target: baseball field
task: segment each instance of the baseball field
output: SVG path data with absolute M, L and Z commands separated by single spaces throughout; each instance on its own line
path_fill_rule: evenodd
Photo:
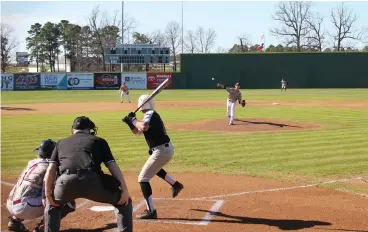
M 255 90 L 241 89 L 243 96 L 247 101 L 246 107 L 236 106 L 235 125 L 229 127 L 226 115 L 226 91 L 219 89 L 209 90 L 164 90 L 155 99 L 156 110 L 161 114 L 175 149 L 175 156 L 165 169 L 184 184 L 185 188 L 176 199 L 170 198 L 171 191 L 168 185 L 156 176 L 152 182 L 154 200 L 159 219 L 151 221 L 134 220 L 134 231 L 191 231 L 209 231 L 213 232 L 238 231 L 368 231 L 368 89 L 288 89 L 286 93 L 279 90 Z M 83 115 L 90 117 L 98 126 L 98 135 L 107 140 L 118 163 L 124 173 L 133 200 L 134 214 L 142 212 L 144 204 L 137 178 L 140 170 L 148 156 L 148 149 L 143 137 L 133 136 L 121 119 L 136 108 L 138 96 L 152 90 L 131 90 L 132 103 L 120 103 L 118 90 L 57 91 L 16 91 L 2 92 L 1 117 L 1 230 L 6 229 L 6 219 L 9 214 L 5 206 L 7 196 L 18 176 L 29 160 L 37 155 L 32 151 L 45 138 L 56 140 L 69 136 L 74 118 Z M 67 216 L 61 223 L 62 231 L 114 231 L 116 227 L 114 214 L 110 206 L 78 198 L 76 212 Z M 32 230 L 38 221 L 25 221 L 26 226 Z

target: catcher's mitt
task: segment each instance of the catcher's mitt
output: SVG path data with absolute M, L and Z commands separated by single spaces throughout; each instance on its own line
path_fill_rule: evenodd
M 245 99 L 244 101 L 243 99 L 241 103 L 242 107 L 245 107 L 246 103 Z

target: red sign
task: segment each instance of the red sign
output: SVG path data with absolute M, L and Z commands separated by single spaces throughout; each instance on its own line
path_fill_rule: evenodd
M 169 83 L 166 88 L 171 89 L 172 87 L 172 73 L 162 73 L 159 72 L 155 73 L 147 73 L 147 89 L 154 89 L 160 85 L 162 83 L 168 78 L 169 78 Z

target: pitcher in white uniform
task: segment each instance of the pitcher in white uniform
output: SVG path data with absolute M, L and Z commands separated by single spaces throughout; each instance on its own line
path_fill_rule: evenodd
M 241 84 L 237 83 L 235 84 L 235 88 L 224 87 L 224 85 L 218 84 L 216 86 L 224 89 L 228 92 L 227 104 L 227 108 L 226 115 L 229 119 L 229 125 L 234 125 L 233 120 L 234 122 L 235 113 L 236 101 L 237 103 L 237 100 L 240 105 L 242 101 L 242 95 L 239 89 L 240 89 L 240 85 Z

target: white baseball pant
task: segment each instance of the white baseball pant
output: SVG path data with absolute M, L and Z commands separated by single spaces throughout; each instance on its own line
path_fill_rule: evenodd
M 121 101 L 122 103 L 123 99 L 125 95 L 130 103 L 131 101 L 129 94 L 128 94 L 125 92 L 121 91 L 120 98 Z
M 30 198 L 21 200 L 13 201 L 8 199 L 7 202 L 7 208 L 10 213 L 14 216 L 21 219 L 34 219 L 43 216 L 44 212 L 44 208 L 42 204 L 42 196 L 41 196 L 37 198 Z
M 174 148 L 171 142 L 169 142 L 169 143 L 158 146 L 154 148 L 152 148 L 152 152 L 153 152 L 145 163 L 138 177 L 138 182 L 149 182 L 160 170 L 162 168 L 171 160 L 174 154 Z
M 227 109 L 226 114 L 230 121 L 228 122 L 232 123 L 234 121 L 235 113 L 236 101 L 227 100 Z

